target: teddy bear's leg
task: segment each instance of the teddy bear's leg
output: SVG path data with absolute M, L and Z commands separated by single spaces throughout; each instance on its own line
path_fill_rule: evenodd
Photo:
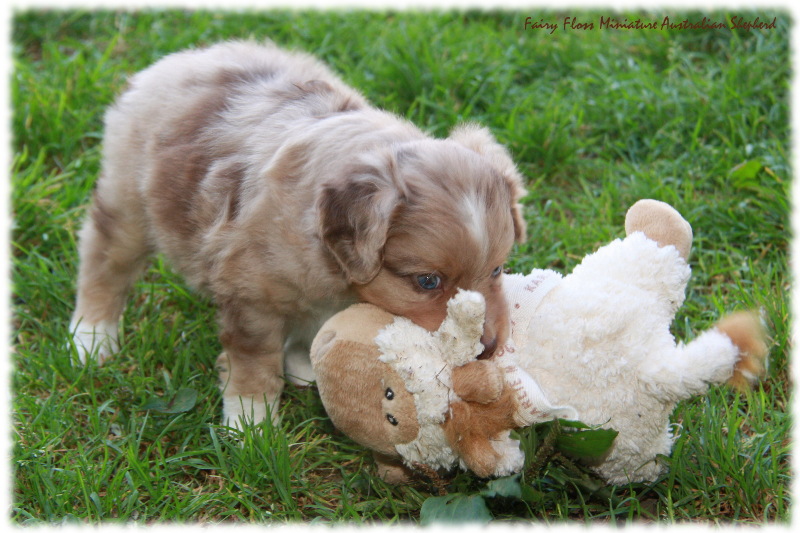
M 502 445 L 494 446 L 495 441 L 507 440 L 508 430 L 518 427 L 513 418 L 516 407 L 514 393 L 510 387 L 506 387 L 499 398 L 494 402 L 487 404 L 467 402 L 456 402 L 451 404 L 449 416 L 442 425 L 448 442 L 457 453 L 462 462 L 473 472 L 480 477 L 499 475 L 518 462 L 519 451 Z M 503 455 L 511 453 L 511 457 Z
M 704 332 L 687 344 L 679 344 L 671 356 L 649 362 L 647 366 L 641 368 L 643 382 L 651 387 L 651 391 L 675 401 L 706 392 L 709 384 L 728 382 L 735 386 L 742 388 L 754 381 L 762 374 L 767 351 L 762 325 L 752 313 L 742 312 L 732 315 L 720 321 L 717 326 Z
M 643 292 L 636 295 L 630 290 L 625 293 L 628 302 L 635 301 L 660 321 L 670 321 L 684 300 L 686 286 L 691 276 L 691 270 L 686 259 L 691 248 L 692 236 L 691 226 L 668 204 L 652 200 L 641 200 L 630 208 L 626 216 L 625 226 L 628 236 L 623 239 L 617 239 L 586 256 L 570 275 L 565 277 L 560 287 L 563 299 L 568 287 L 578 296 L 590 286 L 597 286 L 599 293 L 604 293 L 612 280 L 631 289 L 636 288 Z M 619 298 L 614 298 L 614 306 L 619 307 Z M 593 298 L 588 301 L 597 306 L 597 299 Z M 584 300 L 572 298 L 579 304 Z
M 494 476 L 506 476 L 521 471 L 524 465 L 525 456 L 520 447 L 519 441 L 515 440 L 510 437 L 510 431 L 506 431 L 490 442 L 500 457 L 493 473 Z
M 503 459 L 498 451 L 494 448 L 489 440 L 482 438 L 471 439 L 467 437 L 456 448 L 463 462 L 473 473 L 479 477 L 484 478 L 494 476 Z
M 642 366 L 641 378 L 652 394 L 674 402 L 694 395 L 706 393 L 710 383 L 722 383 L 732 376 L 734 366 L 739 357 L 739 350 L 725 334 L 713 329 L 704 332 L 688 344 L 679 344 L 670 355 L 649 361 Z
M 645 199 L 637 202 L 627 211 L 625 222 L 626 235 L 639 231 L 643 232 L 647 237 L 657 242 L 661 246 L 674 245 L 685 260 L 688 258 L 691 248 L 693 235 L 691 226 L 671 205 L 655 200 Z

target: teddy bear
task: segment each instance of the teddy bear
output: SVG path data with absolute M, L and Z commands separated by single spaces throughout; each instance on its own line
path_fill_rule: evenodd
M 458 465 L 483 477 L 504 475 L 520 470 L 524 461 L 517 442 L 510 438 L 510 430 L 556 418 L 568 418 L 619 432 L 608 453 L 588 466 L 611 484 L 655 480 L 666 468 L 658 456 L 669 455 L 674 438 L 669 418 L 678 401 L 707 391 L 709 384 L 728 382 L 742 388 L 762 375 L 767 352 L 762 325 L 755 314 L 740 312 L 723 319 L 689 343 L 677 343 L 668 329 L 684 299 L 691 270 L 687 262 L 692 242 L 692 228 L 674 208 L 657 200 L 640 200 L 627 211 L 625 223 L 626 236 L 598 249 L 566 276 L 551 270 L 534 270 L 527 275 L 505 274 L 503 286 L 510 307 L 511 336 L 490 360 L 476 360 L 483 317 L 482 296 L 461 290 L 448 306 L 448 315 L 438 332 L 427 332 L 406 319 L 393 316 L 368 304 L 358 304 L 333 317 L 319 332 L 310 351 L 322 401 L 335 426 L 375 453 L 379 474 L 389 482 L 405 482 L 416 465 L 445 469 Z
M 675 436 L 669 419 L 678 401 L 706 392 L 710 384 L 728 383 L 743 390 L 764 372 L 767 352 L 762 325 L 758 316 L 749 312 L 737 312 L 721 320 L 689 343 L 676 343 L 669 327 L 683 302 L 691 271 L 687 262 L 693 239 L 691 225 L 669 204 L 653 200 L 639 200 L 628 210 L 625 220 L 626 238 L 618 239 L 589 255 L 566 277 L 551 270 L 534 270 L 526 276 L 515 274 L 504 276 L 504 290 L 511 309 L 512 337 L 522 365 L 552 402 L 563 403 L 576 409 L 581 423 L 615 429 L 618 433 L 608 454 L 590 468 L 611 484 L 653 481 L 666 470 L 660 455 L 669 456 Z
M 448 470 L 458 465 L 483 477 L 508 475 L 522 469 L 524 458 L 517 441 L 511 438 L 509 430 L 556 418 L 573 418 L 576 414 L 572 408 L 550 404 L 536 383 L 523 371 L 509 352 L 502 360 L 477 360 L 483 349 L 480 340 L 485 312 L 485 302 L 479 293 L 460 290 L 448 303 L 447 316 L 437 331 L 430 332 L 403 317 L 397 317 L 369 303 L 355 304 L 328 320 L 315 337 L 310 353 L 320 397 L 333 424 L 355 441 L 372 450 L 380 477 L 392 483 L 401 483 L 411 478 L 415 469 L 426 468 Z

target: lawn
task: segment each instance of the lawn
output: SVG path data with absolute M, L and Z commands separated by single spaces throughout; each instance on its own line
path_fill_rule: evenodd
M 306 522 L 419 523 L 423 503 L 443 492 L 481 505 L 483 520 L 588 523 L 652 522 L 787 523 L 790 517 L 790 279 L 788 261 L 790 229 L 789 50 L 790 19 L 787 12 L 753 12 L 445 11 L 441 12 L 335 11 L 194 12 L 165 10 L 133 12 L 17 11 L 12 18 L 12 326 L 12 521 L 16 524 L 221 522 L 282 523 Z M 527 181 L 528 242 L 515 248 L 508 266 L 517 272 L 543 267 L 568 272 L 588 253 L 621 234 L 625 209 L 645 196 L 671 203 L 692 223 L 695 235 L 690 288 L 672 329 L 678 339 L 689 340 L 729 310 L 760 308 L 769 329 L 770 365 L 765 381 L 744 396 L 720 386 L 677 407 L 673 421 L 681 427 L 668 474 L 654 483 L 604 487 L 554 456 L 520 478 L 500 480 L 515 489 L 488 497 L 485 482 L 467 473 L 401 487 L 388 486 L 375 477 L 370 454 L 332 428 L 314 388 L 286 387 L 282 426 L 231 437 L 219 424 L 220 402 L 214 367 L 219 348 L 211 302 L 191 292 L 159 259 L 135 287 L 122 326 L 123 352 L 103 367 L 74 365 L 66 344 L 77 265 L 75 237 L 99 169 L 103 113 L 131 74 L 170 52 L 231 38 L 266 38 L 319 55 L 375 104 L 398 113 L 439 137 L 464 119 L 485 123 L 512 153 Z M 730 25 L 733 16 L 777 23 L 765 29 L 615 29 L 599 27 L 600 16 L 629 20 L 714 21 Z M 541 433 L 529 428 L 519 433 L 533 458 Z M 556 24 L 556 30 L 523 27 L 527 16 L 534 22 Z M 586 26 L 562 25 L 567 16 Z M 165 406 L 180 390 L 181 402 Z

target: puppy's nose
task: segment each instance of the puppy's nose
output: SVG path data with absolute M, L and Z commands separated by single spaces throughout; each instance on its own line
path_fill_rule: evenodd
M 495 351 L 497 347 L 497 338 L 493 337 L 489 338 L 485 336 L 482 336 L 480 341 L 484 348 L 482 353 L 478 357 L 479 360 L 485 359 L 489 359 L 493 356 Z

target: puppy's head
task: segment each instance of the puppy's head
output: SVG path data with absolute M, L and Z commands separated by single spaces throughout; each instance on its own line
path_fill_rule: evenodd
M 519 200 L 524 191 L 520 177 L 507 153 L 484 129 L 468 126 L 456 129 L 446 140 L 426 140 L 402 144 L 382 154 L 372 154 L 369 161 L 356 162 L 344 177 L 324 189 L 319 205 L 321 232 L 323 241 L 353 284 L 361 299 L 404 317 L 429 330 L 437 329 L 445 317 L 447 302 L 459 288 L 481 292 L 486 300 L 487 313 L 482 340 L 488 357 L 508 336 L 508 311 L 502 288 L 503 266 L 515 240 L 520 242 L 525 239 L 525 228 Z

